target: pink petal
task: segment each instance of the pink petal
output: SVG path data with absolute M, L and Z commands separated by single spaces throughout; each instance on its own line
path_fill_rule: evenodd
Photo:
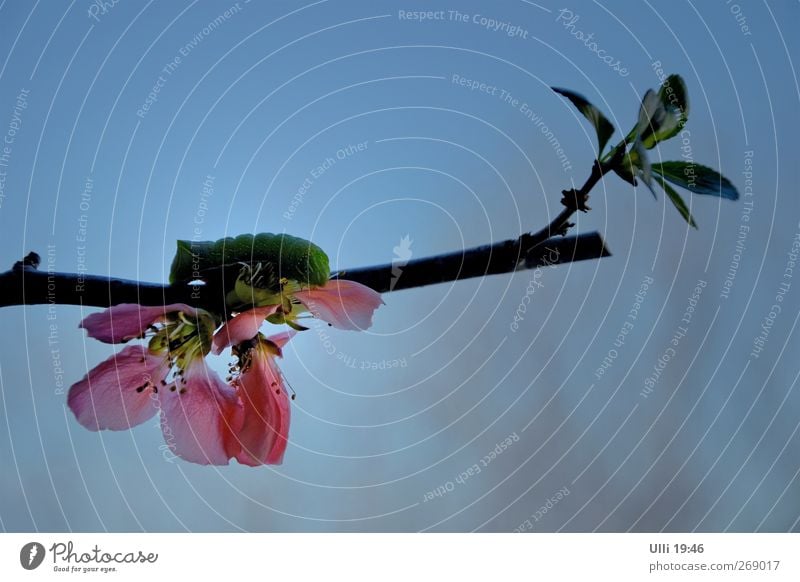
M 264 338 L 276 346 L 278 351 L 277 355 L 282 357 L 282 349 L 289 340 L 296 335 L 297 331 L 292 329 L 276 334 Z
M 348 330 L 359 330 L 369 328 L 372 324 L 372 314 L 383 302 L 379 293 L 359 283 L 345 280 L 330 280 L 325 286 L 304 291 L 295 292 L 293 296 L 306 306 L 312 314 L 338 328 Z
M 246 465 L 255 466 L 266 464 L 281 464 L 286 449 L 290 419 L 290 402 L 274 357 L 262 343 L 254 349 L 251 367 L 237 380 L 241 390 L 241 398 L 244 408 L 244 422 L 238 434 L 241 450 L 237 456 L 239 462 Z
M 235 433 L 240 429 L 242 421 L 242 407 L 235 390 L 220 379 L 201 359 L 189 366 L 184 377 L 185 383 L 179 379 L 173 391 L 171 387 L 158 391 L 162 410 L 161 423 L 165 441 L 174 454 L 188 461 L 201 464 L 226 465 L 239 451 L 239 445 Z
M 86 329 L 89 336 L 105 343 L 121 343 L 141 336 L 150 325 L 165 318 L 167 314 L 181 311 L 192 317 L 196 317 L 199 310 L 184 304 L 174 304 L 163 306 L 143 306 L 136 304 L 121 304 L 109 308 L 101 312 L 91 314 L 82 321 L 79 327 Z
M 125 430 L 146 421 L 154 415 L 157 409 L 155 394 L 168 370 L 162 357 L 152 355 L 144 346 L 132 345 L 104 361 L 88 372 L 84 378 L 70 388 L 68 396 L 68 405 L 75 415 L 79 423 L 90 430 L 108 429 L 113 430 Z
M 275 313 L 280 305 L 270 305 L 272 306 L 257 307 L 247 311 L 238 314 L 220 328 L 213 337 L 212 352 L 217 355 L 221 353 L 226 347 L 237 344 L 254 338 L 257 334 L 266 317 Z

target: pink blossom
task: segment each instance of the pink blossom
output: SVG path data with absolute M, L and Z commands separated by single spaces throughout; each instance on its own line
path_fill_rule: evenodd
M 268 305 L 270 306 L 257 307 L 241 313 L 235 316 L 229 321 L 214 335 L 212 351 L 215 354 L 220 354 L 224 348 L 249 340 L 255 337 L 264 321 L 266 317 L 276 312 L 278 305 Z
M 176 456 L 194 463 L 224 465 L 234 458 L 240 463 L 252 466 L 281 463 L 287 447 L 290 418 L 290 401 L 276 359 L 295 331 L 265 337 L 259 331 L 264 322 L 287 323 L 298 329 L 297 316 L 306 311 L 340 329 L 355 330 L 369 328 L 374 312 L 383 302 L 377 292 L 356 282 L 332 279 L 323 286 L 302 290 L 292 283 L 275 298 L 280 304 L 258 306 L 237 314 L 214 333 L 215 321 L 211 313 L 182 304 L 148 307 L 132 304 L 122 304 L 88 316 L 80 323 L 89 336 L 106 343 L 124 343 L 134 339 L 146 340 L 146 344 L 129 345 L 88 372 L 85 377 L 69 389 L 68 404 L 79 423 L 91 430 L 125 430 L 144 422 L 160 412 L 162 430 L 168 446 Z M 205 357 L 210 352 L 220 354 L 228 346 L 238 361 L 232 367 L 229 383 L 223 382 L 206 364 Z
M 201 464 L 226 465 L 230 458 L 236 457 L 240 450 L 237 434 L 241 428 L 243 419 L 243 407 L 234 388 L 225 383 L 201 359 L 187 369 L 185 376 L 159 393 L 162 417 L 161 425 L 165 440 L 174 454 L 188 461 Z
M 154 416 L 157 410 L 156 401 L 152 396 L 167 373 L 166 365 L 162 357 L 150 353 L 145 346 L 131 345 L 104 361 L 88 372 L 81 381 L 71 387 L 68 397 L 68 404 L 80 423 L 91 430 L 124 430 L 142 423 Z
M 198 310 L 184 304 L 174 304 L 163 306 L 143 306 L 136 304 L 120 304 L 100 312 L 91 314 L 82 321 L 79 327 L 86 329 L 89 336 L 105 343 L 122 343 L 132 339 L 142 337 L 146 329 L 155 323 L 164 321 L 170 313 L 181 312 L 192 318 L 197 318 Z
M 154 308 L 126 305 L 115 306 L 101 313 L 89 315 L 81 324 L 92 337 L 107 341 L 125 341 L 131 337 L 143 336 L 145 329 L 151 337 L 147 345 L 131 345 L 92 369 L 82 380 L 71 387 L 68 397 L 68 405 L 80 423 L 91 430 L 123 430 L 144 422 L 160 410 L 162 428 L 168 445 L 175 455 L 192 462 L 204 464 L 225 464 L 239 453 L 237 434 L 243 419 L 243 407 L 235 389 L 221 381 L 206 365 L 204 358 L 210 349 L 214 321 L 209 313 L 179 304 Z
M 305 306 L 313 315 L 337 328 L 347 330 L 361 330 L 369 328 L 372 324 L 373 312 L 384 303 L 379 293 L 368 287 L 359 283 L 352 281 L 334 279 L 328 281 L 324 286 L 293 292 L 293 297 Z
M 244 420 L 238 435 L 241 448 L 237 458 L 240 463 L 253 466 L 264 464 L 281 464 L 287 446 L 290 417 L 290 401 L 275 359 L 282 356 L 282 347 L 292 336 L 295 332 L 289 332 L 265 338 L 260 334 L 249 343 L 236 348 L 243 368 L 234 383 L 239 387 L 244 410 Z

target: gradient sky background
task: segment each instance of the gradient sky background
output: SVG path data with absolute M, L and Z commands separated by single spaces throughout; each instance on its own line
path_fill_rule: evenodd
M 281 368 L 297 393 L 286 460 L 280 467 L 206 467 L 164 460 L 156 419 L 126 433 L 92 433 L 79 426 L 65 404 L 67 387 L 113 351 L 76 328 L 93 309 L 59 305 L 51 321 L 46 306 L 0 309 L 0 527 L 6 531 L 451 531 L 531 529 L 535 531 L 800 531 L 800 399 L 797 324 L 800 311 L 800 274 L 785 280 L 788 252 L 799 229 L 797 138 L 800 125 L 797 71 L 799 2 L 576 2 L 568 5 L 511 0 L 500 2 L 120 2 L 103 10 L 87 0 L 58 3 L 6 1 L 0 3 L 0 135 L 16 123 L 0 209 L 0 263 L 6 268 L 32 249 L 52 258 L 55 269 L 164 282 L 177 238 L 190 238 L 197 223 L 206 240 L 248 232 L 285 232 L 312 239 L 329 252 L 334 269 L 389 262 L 406 234 L 415 258 L 509 238 L 543 226 L 559 209 L 560 191 L 586 179 L 595 151 L 593 130 L 549 85 L 573 88 L 597 104 L 624 133 L 633 125 L 642 93 L 659 84 L 652 62 L 684 77 L 690 92 L 689 142 L 695 162 L 718 168 L 743 192 L 746 152 L 752 152 L 753 210 L 743 224 L 744 205 L 702 196 L 687 197 L 700 230 L 689 229 L 668 201 L 609 176 L 592 194 L 592 212 L 578 217 L 577 232 L 602 232 L 614 257 L 545 269 L 517 332 L 509 327 L 534 274 L 524 272 L 388 294 L 369 332 L 307 331 L 289 344 Z M 698 281 L 706 283 L 686 334 L 649 397 L 641 396 L 645 380 L 669 345 Z M 653 279 L 633 327 L 605 375 L 596 377 L 647 276 Z M 625 77 L 604 63 L 557 19 L 564 7 L 580 18 L 572 23 L 627 68 Z M 781 283 L 792 283 L 759 358 L 749 356 Z M 554 132 L 572 168 L 565 170 L 544 134 L 522 112 L 523 101 Z M 741 224 L 750 226 L 729 298 L 721 298 Z M 400 18 L 399 10 L 444 10 L 445 20 L 418 23 Z M 481 26 L 477 14 L 521 28 L 516 37 Z M 453 74 L 499 88 L 495 96 L 453 83 Z M 652 153 L 678 160 L 682 145 L 676 138 Z M 514 443 L 484 467 L 480 461 L 510 435 Z M 137 115 L 161 74 L 163 85 L 149 110 Z M 295 194 L 308 177 L 313 183 L 287 219 Z M 310 172 L 329 157 L 337 160 L 315 179 Z M 14 108 L 22 91 L 26 106 L 15 123 Z M 64 381 L 56 377 L 53 348 L 61 360 Z M 363 150 L 337 158 L 337 152 L 358 143 Z M 516 107 L 500 98 L 500 89 L 520 100 Z M 569 494 L 537 514 L 561 489 Z M 204 201 L 202 190 L 210 176 L 214 193 Z M 451 9 L 468 15 L 467 23 L 449 17 Z M 481 473 L 455 479 L 477 463 Z

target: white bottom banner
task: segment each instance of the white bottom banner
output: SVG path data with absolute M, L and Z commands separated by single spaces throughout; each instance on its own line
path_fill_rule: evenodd
M 426 580 L 568 580 L 593 579 L 623 581 L 715 580 L 800 581 L 800 537 L 796 534 L 358 534 L 107 534 L 13 533 L 0 535 L 0 580 L 141 580 L 149 577 L 196 576 L 206 580 L 216 576 L 256 575 L 263 580 L 283 576 L 301 580 Z

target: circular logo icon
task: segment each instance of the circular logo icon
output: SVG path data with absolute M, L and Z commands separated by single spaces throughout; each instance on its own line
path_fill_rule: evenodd
M 23 568 L 27 570 L 33 570 L 41 565 L 45 557 L 45 549 L 43 545 L 37 542 L 29 542 L 23 546 L 20 552 L 20 562 Z

